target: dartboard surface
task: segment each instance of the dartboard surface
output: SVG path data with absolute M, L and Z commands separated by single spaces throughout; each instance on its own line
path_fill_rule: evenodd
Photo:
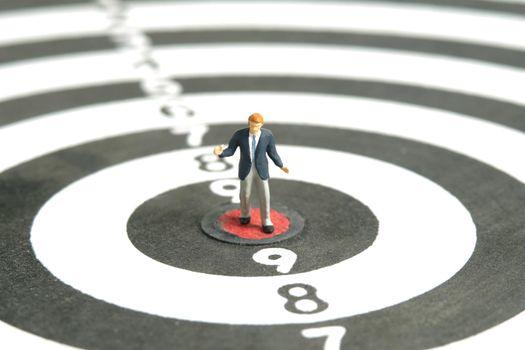
M 358 1 L 237 1 L 3 0 L 0 8 L 0 349 L 325 349 L 436 349 L 449 350 L 525 348 L 525 140 L 525 1 L 438 0 Z M 255 195 L 251 223 L 239 225 L 239 150 L 230 158 L 213 155 L 214 147 L 228 142 L 236 130 L 246 128 L 250 114 L 257 112 L 264 116 L 264 128 L 270 130 L 288 174 L 269 162 L 272 213 L 276 231 L 263 234 Z

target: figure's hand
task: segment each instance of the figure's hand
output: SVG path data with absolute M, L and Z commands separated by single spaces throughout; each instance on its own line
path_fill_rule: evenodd
M 213 153 L 218 156 L 222 154 L 223 151 L 226 147 L 227 146 L 223 144 L 223 145 L 218 146 L 214 147 Z
M 288 167 L 284 166 L 280 169 L 283 171 L 288 174 L 289 172 L 289 171 Z

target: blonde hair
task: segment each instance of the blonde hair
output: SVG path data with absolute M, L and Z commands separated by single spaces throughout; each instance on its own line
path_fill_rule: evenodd
M 262 115 L 258 113 L 252 113 L 254 114 L 250 115 L 249 119 L 248 119 L 250 122 L 261 123 L 263 124 L 264 123 L 264 119 Z

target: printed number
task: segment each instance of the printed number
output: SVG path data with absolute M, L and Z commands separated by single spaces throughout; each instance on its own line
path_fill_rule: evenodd
M 265 265 L 273 266 L 277 266 L 277 272 L 285 274 L 290 272 L 294 265 L 297 259 L 297 255 L 292 251 L 287 249 L 281 248 L 265 248 L 255 253 L 252 258 L 258 263 Z
M 328 303 L 320 299 L 316 294 L 316 289 L 312 286 L 305 284 L 298 283 L 283 286 L 277 290 L 279 294 L 289 301 L 284 305 L 286 310 L 294 313 L 303 314 L 310 314 L 322 312 L 328 308 Z
M 323 350 L 339 350 L 341 346 L 342 339 L 346 333 L 346 329 L 341 326 L 330 326 L 326 327 L 306 329 L 302 331 L 302 335 L 306 338 L 310 338 L 327 337 L 326 341 L 324 345 Z
M 154 97 L 171 96 L 177 96 L 181 94 L 182 90 L 181 85 L 175 82 L 165 78 L 150 79 L 141 82 L 141 86 L 143 91 L 150 96 Z
M 227 197 L 231 197 L 231 203 L 239 203 L 240 201 L 239 195 L 240 189 L 239 179 L 224 179 L 215 181 L 210 184 L 210 190 L 214 193 L 220 196 Z
M 163 103 L 160 109 L 161 112 L 164 116 L 169 117 L 179 116 L 192 117 L 194 116 L 195 112 L 187 106 L 180 100 L 171 100 Z
M 223 159 L 211 154 L 203 154 L 194 158 L 199 162 L 199 169 L 204 171 L 213 172 L 221 172 L 229 170 L 233 168 L 233 165 L 230 164 Z

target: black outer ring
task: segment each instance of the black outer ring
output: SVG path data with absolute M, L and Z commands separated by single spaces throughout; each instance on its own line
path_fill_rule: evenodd
M 214 29 L 196 30 L 149 31 L 145 33 L 153 41 L 155 49 L 162 45 L 246 43 L 307 43 L 321 46 L 330 45 L 357 47 L 369 47 L 428 53 L 441 56 L 459 57 L 521 68 L 525 68 L 525 51 L 516 49 L 497 47 L 482 44 L 450 41 L 441 39 L 372 34 L 347 31 L 343 32 L 325 31 L 320 30 L 312 31 L 264 29 L 243 28 L 229 29 L 219 27 Z M 65 38 L 0 46 L 0 64 L 10 63 L 23 60 L 77 53 L 107 50 L 114 50 L 114 46 L 106 36 L 87 36 L 78 38 Z
M 327 78 L 321 77 L 303 77 L 282 75 L 272 76 L 243 75 L 245 76 L 208 76 L 177 79 L 183 86 L 186 94 L 250 91 L 259 92 L 296 92 L 328 94 L 342 96 L 355 96 L 410 104 L 444 110 L 469 116 L 525 131 L 525 108 L 520 105 L 493 99 L 439 89 L 410 85 L 368 80 Z M 96 104 L 119 101 L 135 98 L 144 97 L 137 83 L 114 83 L 38 94 L 0 102 L 0 126 L 45 114 Z
M 389 0 L 367 0 L 371 2 L 384 2 L 414 4 L 427 4 L 432 6 L 471 9 L 483 10 L 493 12 L 509 13 L 515 15 L 525 15 L 525 6 L 521 4 L 509 2 L 492 2 L 476 0 Z M 72 5 L 85 3 L 85 0 L 3 0 L 0 4 L 0 11 L 28 9 L 27 8 L 51 7 L 59 5 Z M 126 2 L 132 3 L 137 2 L 144 2 L 149 0 L 123 0 Z M 338 0 L 338 2 L 354 2 L 359 0 Z M 178 0 L 168 0 L 172 2 Z M 266 0 L 269 1 L 277 1 L 275 0 Z M 312 1 L 307 0 L 305 2 Z
M 1 298 L 9 302 L 0 304 L 0 319 L 17 327 L 57 341 L 88 349 L 190 348 L 195 349 L 273 349 L 277 348 L 300 349 L 319 349 L 322 339 L 318 342 L 300 337 L 302 329 L 332 325 L 344 325 L 349 333 L 343 340 L 342 349 L 423 349 L 448 343 L 469 336 L 506 320 L 525 309 L 525 295 L 521 292 L 525 281 L 525 219 L 522 208 L 525 198 L 525 186 L 513 178 L 489 166 L 464 156 L 422 143 L 369 133 L 327 128 L 277 124 L 271 128 L 279 138 L 279 143 L 324 148 L 356 153 L 384 160 L 412 170 L 436 182 L 455 195 L 469 210 L 478 229 L 478 239 L 475 251 L 465 267 L 448 281 L 428 292 L 403 303 L 370 313 L 326 322 L 272 326 L 240 326 L 204 323 L 163 318 L 117 307 L 83 294 L 57 280 L 35 259 L 29 240 L 31 223 L 39 208 L 55 193 L 70 183 L 95 171 L 124 160 L 185 146 L 166 131 L 129 135 L 88 144 L 53 153 L 13 168 L 0 175 L 0 185 L 4 199 L 0 219 L 0 253 L 3 269 L 0 274 Z M 205 145 L 213 145 L 215 140 L 227 137 L 238 125 L 213 126 L 205 138 Z M 323 286 L 313 286 L 321 291 Z
M 252 240 L 243 238 L 224 231 L 217 223 L 217 218 L 228 211 L 239 208 L 239 204 L 228 204 L 214 209 L 207 213 L 201 222 L 201 228 L 207 235 L 215 239 L 226 242 L 243 245 L 264 245 L 279 242 L 293 237 L 302 231 L 305 221 L 303 217 L 293 209 L 279 203 L 272 204 L 272 208 L 287 216 L 290 222 L 289 230 L 279 235 L 259 240 Z

